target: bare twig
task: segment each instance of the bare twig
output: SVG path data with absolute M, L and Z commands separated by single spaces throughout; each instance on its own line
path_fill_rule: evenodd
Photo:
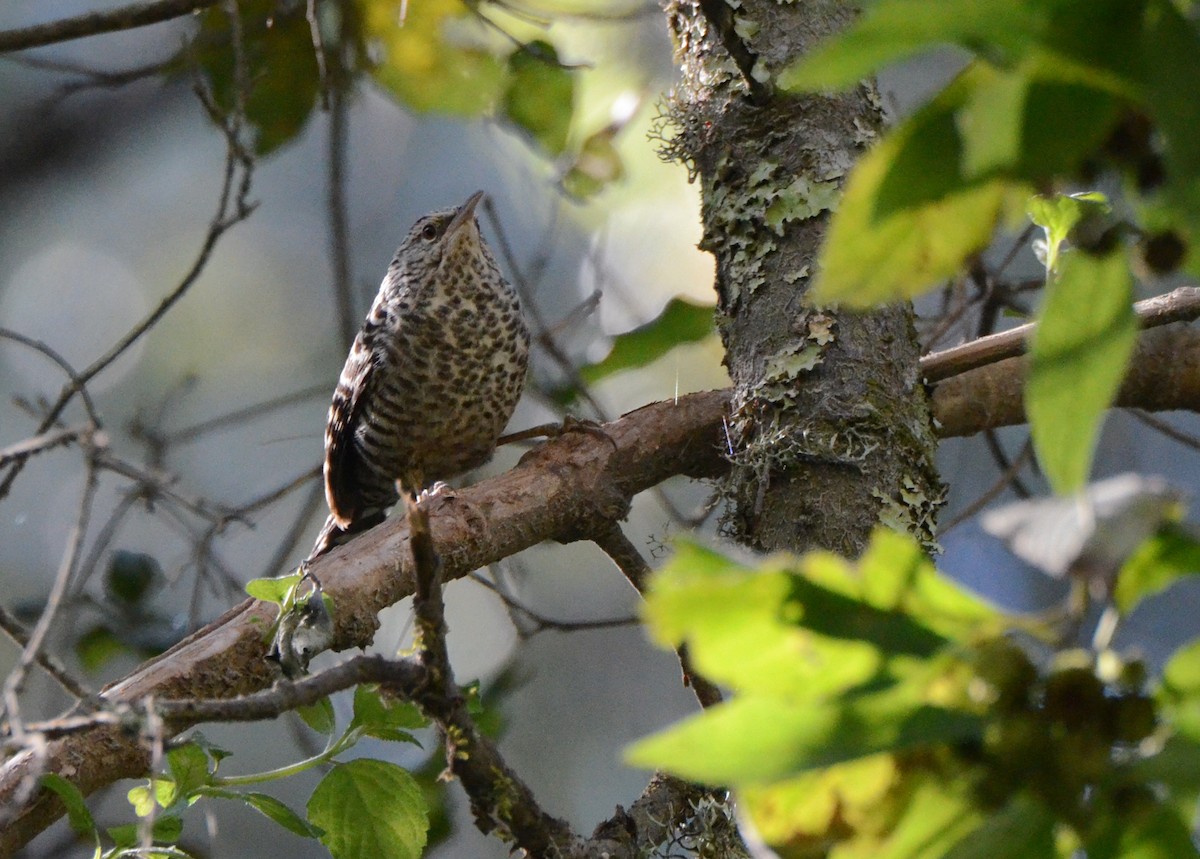
M 75 524 L 72 529 L 44 609 L 28 638 L 17 664 L 6 677 L 3 687 L 4 706 L 13 737 L 21 739 L 25 733 L 20 716 L 19 699 L 29 668 L 35 663 L 63 600 L 68 584 L 75 569 L 90 517 L 97 484 L 97 470 L 94 464 L 89 460 Z
M 27 49 L 100 34 L 132 29 L 186 16 L 214 5 L 220 0 L 154 0 L 150 2 L 135 3 L 124 6 L 18 29 L 0 32 L 0 53 Z
M 347 222 L 347 209 L 345 196 L 346 168 L 348 79 L 340 70 L 340 53 L 329 94 L 328 183 L 328 214 L 330 251 L 333 273 L 333 283 L 339 335 L 343 348 L 349 350 L 359 327 L 355 305 L 350 263 L 349 236 Z
M 74 677 L 64 665 L 50 653 L 38 652 L 36 656 L 37 664 L 41 667 L 62 686 L 64 690 L 76 698 L 82 700 L 91 698 L 93 694 L 87 687 Z M 19 621 L 8 612 L 4 607 L 0 605 L 0 628 L 12 638 L 22 648 L 28 647 L 29 636 Z
M 206 91 L 197 83 L 196 94 L 225 135 L 227 147 L 225 168 L 217 207 L 200 250 L 188 271 L 174 289 L 163 298 L 155 309 L 138 323 L 108 350 L 81 372 L 76 373 L 43 346 L 38 349 L 68 371 L 70 379 L 46 414 L 37 432 L 42 434 L 54 425 L 70 401 L 79 393 L 98 427 L 86 390 L 87 383 L 106 369 L 160 320 L 196 282 L 204 270 L 217 243 L 227 230 L 250 215 L 255 206 L 248 199 L 254 160 L 240 139 L 248 75 L 241 36 L 240 20 L 234 6 L 230 13 L 232 41 L 235 55 L 235 76 L 239 84 L 235 98 L 239 109 L 231 117 L 223 115 Z M 22 462 L 14 462 L 0 485 L 0 499 L 6 497 L 23 466 Z M 36 341 L 0 329 L 0 335 L 31 345 Z
M 644 596 L 651 569 L 638 550 L 626 537 L 618 524 L 612 522 L 609 527 L 600 531 L 593 537 L 594 541 L 614 562 L 637 591 Z M 718 688 L 693 670 L 685 647 L 677 650 L 683 672 L 684 685 L 691 687 L 702 707 L 710 707 L 723 701 Z
M 328 384 L 318 384 L 300 390 L 232 411 L 226 414 L 202 421 L 191 426 L 161 434 L 162 444 L 180 444 L 193 441 L 212 431 L 257 419 L 271 412 L 317 397 L 327 397 L 330 389 Z
M 529 788 L 505 762 L 493 742 L 479 731 L 454 680 L 446 644 L 446 628 L 441 588 L 441 563 L 434 546 L 426 510 L 405 495 L 415 582 L 413 602 L 415 620 L 417 657 L 426 671 L 427 681 L 415 700 L 426 715 L 438 724 L 444 745 L 448 770 L 460 779 L 469 799 L 477 827 L 484 833 L 493 833 L 533 856 L 562 855 L 577 839 L 565 822 L 552 817 L 542 810 Z
M 0 467 L 15 461 L 20 461 L 44 451 L 82 439 L 89 443 L 95 428 L 92 424 L 52 430 L 0 449 Z
M 544 631 L 550 630 L 567 633 L 636 625 L 639 621 L 637 617 L 631 616 L 607 619 L 591 620 L 563 620 L 550 618 L 535 611 L 511 595 L 499 583 L 489 580 L 478 573 L 472 573 L 470 578 L 496 595 L 510 611 L 532 622 L 535 628 L 531 631 L 517 626 L 520 637 L 525 639 Z
M 1157 418 L 1142 409 L 1128 409 L 1127 411 L 1137 420 L 1169 438 L 1194 450 L 1200 450 L 1200 439 L 1193 435 L 1181 431 L 1167 422 Z
M 1036 326 L 1030 323 L 1000 333 L 983 337 L 960 346 L 930 354 L 921 358 L 920 365 L 923 374 L 929 383 L 934 383 L 998 361 L 1024 354 L 1029 336 Z M 1168 293 L 1138 302 L 1134 306 L 1141 328 L 1146 329 L 1181 321 L 1190 321 L 1200 316 L 1200 287 L 1180 287 Z
M 1019 472 L 1032 458 L 1033 448 L 1030 440 L 1026 440 L 1019 454 L 989 488 L 950 521 L 942 526 L 937 534 L 939 538 L 943 537 L 950 531 L 963 522 L 968 520 L 998 497 L 1014 480 Z

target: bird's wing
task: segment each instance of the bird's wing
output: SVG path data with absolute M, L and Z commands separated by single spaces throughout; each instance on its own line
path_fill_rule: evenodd
M 332 516 L 339 526 L 346 528 L 362 510 L 357 476 L 359 455 L 354 440 L 358 424 L 361 419 L 363 404 L 369 401 L 371 389 L 375 383 L 376 367 L 371 350 L 367 348 L 361 336 L 356 339 L 344 366 L 331 403 L 326 430 L 324 472 L 326 499 Z

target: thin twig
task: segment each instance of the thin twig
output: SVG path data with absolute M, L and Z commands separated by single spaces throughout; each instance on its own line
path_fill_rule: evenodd
M 39 651 L 36 656 L 37 664 L 59 683 L 67 693 L 80 700 L 91 699 L 94 693 L 72 675 L 66 667 L 52 654 Z M 12 638 L 22 648 L 28 647 L 29 636 L 21 623 L 2 606 L 0 606 L 0 628 Z
M 1181 431 L 1167 422 L 1156 417 L 1141 409 L 1127 409 L 1128 413 L 1137 420 L 1177 442 L 1193 449 L 1200 450 L 1200 438 Z
M 934 383 L 1007 358 L 1024 354 L 1028 338 L 1036 327 L 1033 322 L 1003 332 L 983 337 L 962 345 L 927 355 L 920 359 L 920 368 L 927 382 Z M 1168 293 L 1138 302 L 1134 306 L 1140 327 L 1144 329 L 1160 326 L 1179 321 L 1190 321 L 1200 317 L 1200 287 L 1180 287 Z
M 651 569 L 640 553 L 624 534 L 619 525 L 612 523 L 608 528 L 593 536 L 593 540 L 614 562 L 637 591 L 644 596 Z M 684 685 L 691 687 L 702 707 L 710 707 L 723 701 L 718 688 L 694 671 L 685 647 L 680 647 L 677 651 L 683 671 Z
M 24 460 L 31 456 L 82 439 L 89 444 L 95 428 L 90 424 L 79 426 L 62 428 L 40 434 L 0 449 L 0 467 L 15 461 Z
M 45 640 L 62 604 L 67 587 L 75 568 L 86 533 L 98 482 L 98 472 L 93 462 L 89 460 L 83 489 L 75 522 L 44 608 L 28 639 L 17 663 L 5 679 L 3 687 L 3 701 L 11 732 L 18 739 L 22 738 L 25 732 L 20 718 L 19 699 L 29 667 L 36 662 Z
M 533 631 L 519 630 L 522 638 L 528 638 L 541 632 L 550 630 L 568 633 L 629 626 L 636 625 L 639 621 L 638 617 L 630 616 L 617 618 L 593 620 L 561 620 L 550 618 L 535 611 L 516 599 L 497 583 L 489 580 L 477 572 L 469 577 L 478 584 L 493 592 L 507 608 L 533 622 L 535 626 Z
M 13 30 L 0 31 L 0 53 L 27 49 L 90 36 L 136 28 L 186 16 L 217 4 L 218 0 L 154 0 L 154 2 L 142 2 Z
M 1031 461 L 1033 450 L 1031 440 L 1027 439 L 1018 455 L 990 487 L 976 499 L 962 510 L 950 521 L 942 526 L 938 533 L 939 539 L 966 520 L 970 519 L 994 500 L 1014 481 L 1021 468 Z

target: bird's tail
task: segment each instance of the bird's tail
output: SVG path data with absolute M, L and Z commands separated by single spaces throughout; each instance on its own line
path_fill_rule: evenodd
M 339 524 L 333 515 L 328 516 L 312 550 L 305 563 L 310 563 L 320 556 L 326 553 L 334 548 L 347 542 L 355 535 L 371 528 L 383 521 L 386 517 L 386 511 L 379 510 L 367 513 L 356 518 L 344 527 Z

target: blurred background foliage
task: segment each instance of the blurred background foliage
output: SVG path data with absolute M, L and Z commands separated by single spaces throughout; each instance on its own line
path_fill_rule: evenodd
M 157 326 L 89 384 L 117 460 L 104 470 L 57 642 L 98 687 L 238 600 L 245 580 L 287 572 L 304 554 L 324 515 L 315 474 L 328 398 L 345 354 L 338 303 L 350 305 L 357 326 L 398 239 L 418 215 L 488 190 L 485 224 L 538 332 L 531 385 L 512 428 L 554 420 L 565 406 L 586 417 L 610 417 L 650 401 L 727 384 L 711 322 L 712 259 L 699 251 L 698 195 L 682 166 L 658 159 L 660 102 L 675 76 L 662 10 L 645 3 L 384 0 L 332 3 L 241 0 L 236 30 L 220 6 L 186 19 L 0 57 L 0 325 L 44 343 L 77 369 L 90 365 L 182 281 L 209 230 L 228 159 L 220 127 L 243 105 L 253 213 L 221 235 L 201 275 Z M 855 571 L 831 558 L 749 565 L 684 544 L 649 609 L 660 642 L 723 640 L 733 600 L 749 614 L 794 622 L 760 625 L 750 646 L 770 665 L 722 665 L 719 645 L 704 668 L 733 688 L 796 706 L 800 688 L 803 708 L 843 726 L 816 738 L 804 722 L 782 738 L 797 756 L 764 778 L 760 756 L 731 757 L 726 769 L 691 773 L 741 786 L 760 832 L 791 855 L 808 856 L 854 834 L 865 856 L 882 843 L 952 847 L 933 838 L 984 830 L 979 855 L 1032 855 L 1079 846 L 1051 838 L 1055 816 L 1085 813 L 1030 773 L 1097 774 L 1098 759 L 1116 766 L 1103 796 L 1174 839 L 1194 792 L 1194 646 L 1168 659 L 1193 632 L 1199 590 L 1186 580 L 1161 593 L 1172 560 L 1142 564 L 1138 593 L 1110 644 L 1120 664 L 1101 666 L 1097 655 L 1030 653 L 1000 635 L 1001 613 L 976 604 L 899 546 L 877 550 L 883 572 L 912 571 L 938 599 L 910 605 L 891 627 L 869 626 L 895 606 L 854 590 Z M 543 545 L 490 571 L 487 587 L 465 581 L 448 590 L 451 650 L 461 678 L 481 677 L 504 752 L 549 809 L 585 831 L 640 791 L 645 776 L 621 764 L 619 749 L 694 710 L 672 655 L 654 648 L 633 621 L 638 600 L 597 549 Z M 884 101 L 896 117 L 916 117 L 873 155 L 883 171 L 914 162 L 946 180 L 946 142 L 1012 140 L 989 125 L 956 124 L 957 109 L 986 121 L 1015 78 L 1047 99 L 1033 118 L 1089 95 L 1097 104 L 1070 140 L 1082 152 L 1118 115 L 1115 97 L 1073 82 L 1067 96 L 1033 74 L 977 69 L 936 100 L 928 97 L 963 67 L 961 50 L 921 55 L 883 73 Z M 0 505 L 0 570 L 9 604 L 35 617 L 78 511 L 82 474 L 77 451 L 56 448 L 35 458 Z M 1061 606 L 1069 586 L 1022 564 L 972 520 L 946 534 L 939 568 L 1011 610 Z M 53 362 L 14 341 L 0 341 L 0 447 L 28 438 L 65 379 Z M 1093 476 L 1126 470 L 1166 473 L 1183 489 L 1200 485 L 1194 462 L 1127 414 L 1112 414 L 1100 432 Z M 938 462 L 950 486 L 946 522 L 971 504 L 1026 445 L 1027 429 L 944 442 Z M 504 846 L 477 833 L 458 801 L 443 807 L 428 749 L 363 740 L 361 752 L 405 763 L 431 793 L 438 856 L 504 856 Z M 214 808 L 216 827 L 189 820 L 180 842 L 199 854 L 326 855 L 323 848 L 288 835 L 262 839 L 262 819 L 236 804 Z M 628 531 L 655 565 L 708 501 L 705 487 L 676 482 L 636 500 Z M 248 770 L 280 765 L 313 748 L 312 733 L 292 719 L 208 730 Z M 971 242 L 958 242 L 954 266 L 934 272 L 883 265 L 894 249 L 850 244 L 841 252 L 908 293 L 954 272 Z M 973 284 L 957 275 L 943 292 L 920 303 L 923 331 L 949 342 L 975 334 L 975 316 L 943 327 L 946 309 Z M 975 167 L 1007 163 L 1023 182 L 1064 169 L 1053 140 L 1035 136 L 1036 172 L 1023 149 L 978 152 Z M 916 736 L 936 749 L 879 751 L 894 719 L 928 715 L 930 688 L 970 718 L 918 720 Z M 0 11 L 3 30 L 103 7 L 97 2 L 10 0 Z M 1052 703 L 1067 682 L 1098 699 L 1093 746 L 1063 744 L 1080 727 Z M 1017 284 L 1046 274 L 1027 241 L 1010 237 L 984 254 Z M 798 637 L 832 651 L 846 673 L 784 679 Z M 1135 760 L 1129 749 L 1149 736 L 1144 709 L 1180 727 L 1171 756 Z M 1004 200 L 993 189 L 955 229 L 990 238 Z M 814 639 L 805 624 L 831 608 L 864 638 Z M 375 646 L 387 653 L 406 642 L 408 606 L 387 612 Z M 61 827 L 40 839 L 30 855 L 84 855 Z M 1109 832 L 1088 829 L 1096 855 L 1142 855 L 1119 846 L 1131 831 Z M 928 204 L 929 189 L 892 184 L 891 213 Z M 98 820 L 128 820 L 123 791 L 109 791 L 96 808 Z M 1032 311 L 1021 292 L 988 309 L 993 324 Z M 867 63 L 853 53 L 836 84 L 913 51 L 897 50 Z M 643 745 L 639 762 L 685 767 L 684 755 Z M 316 782 L 310 773 L 289 782 L 287 801 L 300 808 Z M 1181 804 L 1166 811 L 1143 787 L 1177 787 Z M 521 451 L 502 449 L 484 474 L 511 466 Z M 765 709 L 728 733 L 756 737 Z M 1028 470 L 1007 497 L 1047 484 Z M 835 697 L 870 678 L 872 698 Z M 959 626 L 936 624 L 948 604 L 963 612 Z M 866 242 L 888 235 L 866 228 L 851 237 Z M 40 679 L 50 709 L 64 700 Z M 74 404 L 63 419 L 76 424 L 87 416 Z M 548 620 L 585 622 L 569 634 Z M 802 586 L 817 570 L 827 591 Z M 949 29 L 920 42 L 955 42 Z M 813 83 L 795 68 L 788 85 Z M 992 178 L 963 181 L 972 194 Z M 344 721 L 356 703 L 336 701 Z M 1195 431 L 1192 414 L 1171 422 Z

